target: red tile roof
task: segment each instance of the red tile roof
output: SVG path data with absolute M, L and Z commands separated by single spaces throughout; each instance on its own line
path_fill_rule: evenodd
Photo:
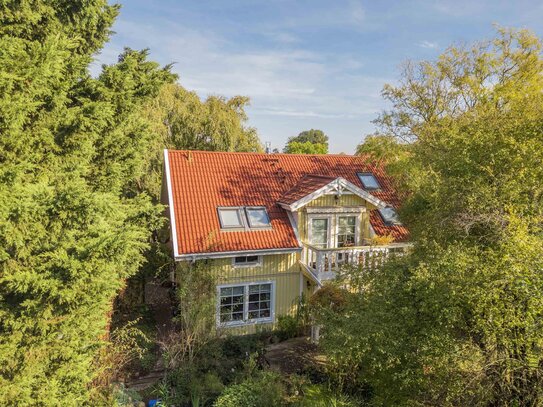
M 278 202 L 283 203 L 289 205 L 295 202 L 317 190 L 327 185 L 338 177 L 323 176 L 311 174 L 303 176 L 300 181 L 282 195 L 278 200 Z
M 294 199 L 314 187 L 318 189 L 338 177 L 342 177 L 359 187 L 363 188 L 356 172 L 372 172 L 382 188 L 369 193 L 396 207 L 399 202 L 390 180 L 381 167 L 376 166 L 359 156 L 333 155 L 271 154 L 193 151 L 170 151 L 168 155 L 177 239 L 178 254 L 186 254 L 249 250 L 257 250 L 299 247 L 286 211 L 276 203 L 281 199 Z M 266 206 L 272 227 L 268 230 L 234 231 L 221 231 L 217 210 L 221 206 Z M 387 227 L 377 213 L 372 213 L 370 219 L 377 234 L 393 234 L 397 241 L 405 240 L 408 236 L 407 228 L 401 226 Z

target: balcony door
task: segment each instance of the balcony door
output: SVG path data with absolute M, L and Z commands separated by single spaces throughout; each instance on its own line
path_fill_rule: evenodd
M 310 243 L 314 246 L 320 248 L 325 248 L 329 246 L 328 244 L 329 218 L 311 218 L 311 239 Z

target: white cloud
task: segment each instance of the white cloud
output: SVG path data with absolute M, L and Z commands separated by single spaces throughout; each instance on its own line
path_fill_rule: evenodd
M 417 44 L 419 47 L 429 49 L 434 49 L 438 48 L 438 44 L 439 43 L 426 40 L 423 40 Z

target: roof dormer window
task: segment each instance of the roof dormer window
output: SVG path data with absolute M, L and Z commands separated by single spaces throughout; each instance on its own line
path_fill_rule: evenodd
M 380 189 L 380 185 L 375 176 L 371 173 L 357 173 L 358 176 L 363 186 L 366 190 L 376 190 Z
M 243 208 L 239 207 L 224 207 L 222 208 L 218 208 L 219 217 L 221 225 L 221 228 L 227 229 L 234 228 L 244 228 L 243 217 L 243 211 L 242 213 Z
M 401 225 L 401 222 L 396 211 L 393 207 L 389 206 L 378 210 L 384 222 L 387 226 Z

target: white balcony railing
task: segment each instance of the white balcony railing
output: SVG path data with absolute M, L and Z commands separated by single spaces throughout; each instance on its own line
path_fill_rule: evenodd
M 387 259 L 391 255 L 402 255 L 408 246 L 407 244 L 394 244 L 383 246 L 364 246 L 333 248 L 319 248 L 309 244 L 304 243 L 304 248 L 302 252 L 301 261 L 308 271 L 312 273 L 319 282 L 335 278 L 338 271 L 346 265 L 353 265 L 370 269 L 381 266 Z

